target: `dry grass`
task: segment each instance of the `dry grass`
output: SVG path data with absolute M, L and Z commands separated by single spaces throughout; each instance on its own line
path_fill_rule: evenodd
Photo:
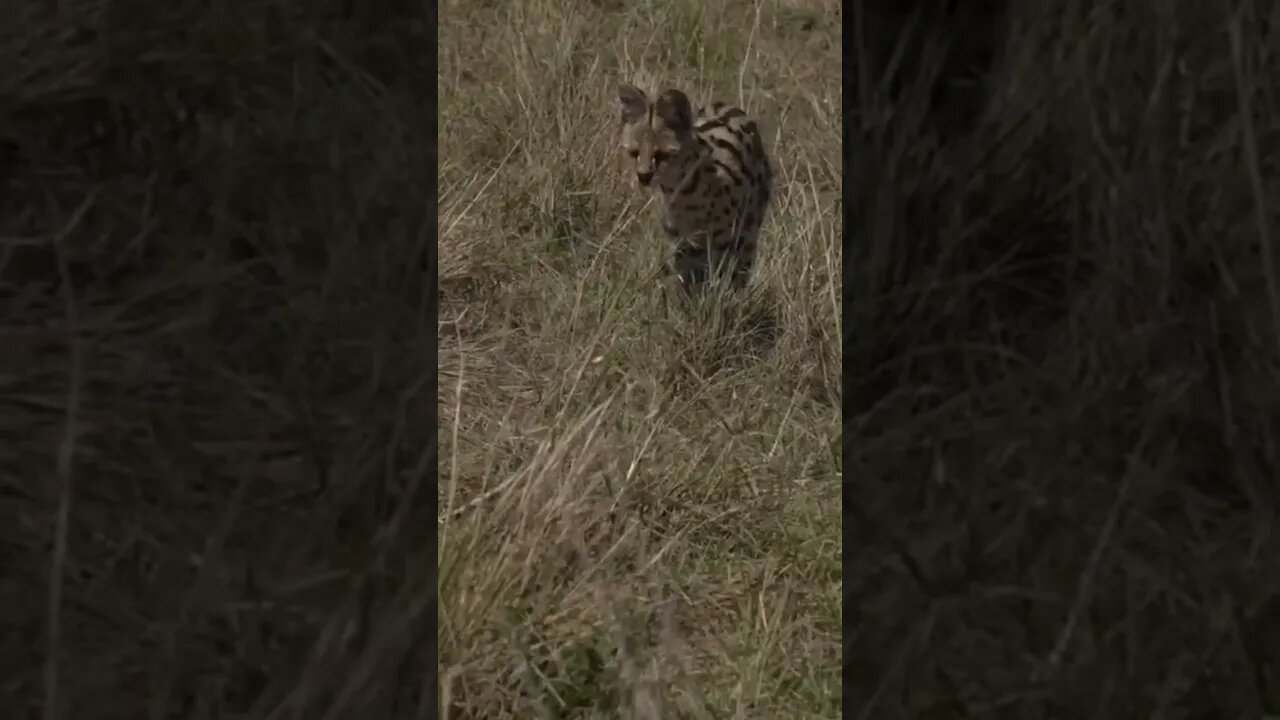
M 1266 2 L 1184 3 L 1152 2 L 1009 4 L 1033 15 L 1014 15 L 1007 59 L 992 80 L 992 104 L 973 129 L 927 122 L 920 103 L 906 99 L 890 117 L 879 102 L 864 105 L 866 124 L 848 147 L 850 229 L 845 391 L 846 549 L 846 653 L 851 717 L 1256 718 L 1280 714 L 1280 491 L 1276 441 L 1280 411 L 1280 318 L 1273 251 L 1280 201 L 1280 104 L 1273 73 L 1280 64 L 1280 6 Z
M 536 0 L 518 3 L 447 3 L 441 10 L 440 93 L 440 505 L 440 661 L 443 717 L 830 718 L 839 714 L 838 658 L 839 296 L 839 4 L 834 2 L 738 2 L 568 3 Z M 614 88 L 640 68 L 675 85 L 741 102 L 764 121 L 779 177 L 778 198 L 764 232 L 762 263 L 748 298 L 719 299 L 690 313 L 668 304 L 653 277 L 664 255 L 655 220 L 620 162 Z

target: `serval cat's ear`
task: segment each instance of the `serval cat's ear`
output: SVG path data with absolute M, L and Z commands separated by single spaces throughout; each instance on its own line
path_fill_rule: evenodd
M 693 122 L 692 109 L 688 97 L 681 91 L 674 89 L 668 89 L 661 94 L 655 104 L 655 112 L 663 121 L 667 128 L 677 133 L 684 133 L 691 130 Z
M 643 118 L 646 112 L 647 100 L 645 93 L 635 86 L 628 83 L 623 83 L 618 86 L 618 98 L 620 105 L 620 116 L 623 123 L 634 123 Z

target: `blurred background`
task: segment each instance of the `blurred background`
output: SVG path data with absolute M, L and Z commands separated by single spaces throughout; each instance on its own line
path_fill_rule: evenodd
M 1280 52 L 1278 7 L 1261 2 L 1193 3 L 1141 2 L 861 4 L 852 72 L 845 75 L 847 218 L 844 298 L 845 644 L 847 696 L 860 717 L 1259 717 L 1280 712 L 1280 658 L 1269 638 L 1280 632 L 1277 547 L 1280 300 L 1274 246 L 1280 195 L 1280 140 L 1274 72 Z
M 0 288 L 0 615 L 0 696 L 10 718 L 290 718 L 411 717 L 434 708 L 434 569 L 427 516 L 434 513 L 434 336 L 435 109 L 430 82 L 435 25 L 426 5 L 73 1 L 46 3 L 0 2 Z

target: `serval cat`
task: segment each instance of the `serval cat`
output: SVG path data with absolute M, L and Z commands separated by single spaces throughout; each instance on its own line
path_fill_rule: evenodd
M 770 200 L 772 173 L 756 123 L 741 109 L 718 101 L 694 114 L 688 97 L 678 89 L 668 89 L 652 98 L 635 85 L 623 83 L 618 90 L 622 128 L 622 145 L 632 160 L 639 185 L 660 191 L 661 227 L 673 244 L 669 270 L 687 290 L 701 286 L 714 275 L 728 275 L 732 285 L 741 288 L 753 268 L 760 229 Z

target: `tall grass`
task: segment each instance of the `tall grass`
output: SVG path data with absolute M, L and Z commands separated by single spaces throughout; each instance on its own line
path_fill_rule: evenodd
M 839 350 L 839 11 L 835 3 L 671 2 L 636 4 L 587 3 L 447 4 L 441 9 L 440 384 L 440 652 L 444 717 L 834 717 L 839 711 L 837 533 Z M 616 85 L 639 71 L 691 93 L 739 102 L 763 120 L 778 179 L 777 199 L 765 228 L 761 264 L 746 298 L 714 300 L 700 310 L 670 303 L 655 276 L 665 253 L 651 208 L 626 174 L 617 142 Z

